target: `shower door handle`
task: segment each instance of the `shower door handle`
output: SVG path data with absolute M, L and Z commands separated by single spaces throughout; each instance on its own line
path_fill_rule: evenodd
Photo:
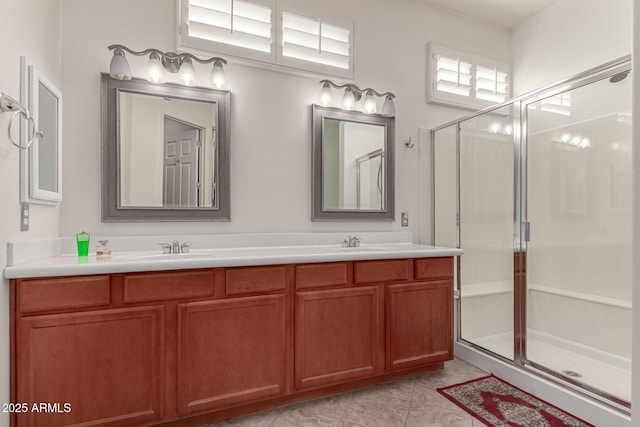
M 530 222 L 526 221 L 522 223 L 524 234 L 524 240 L 525 242 L 529 242 L 530 240 Z

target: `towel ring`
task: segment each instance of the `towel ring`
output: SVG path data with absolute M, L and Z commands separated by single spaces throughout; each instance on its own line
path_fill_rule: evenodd
M 9 141 L 15 146 L 21 149 L 25 150 L 31 147 L 32 144 L 35 137 L 44 137 L 44 132 L 36 130 L 36 124 L 32 116 L 27 112 L 19 110 L 13 113 L 9 121 L 8 133 Z M 32 125 L 27 124 L 27 128 L 31 128 L 30 136 L 25 146 L 15 142 L 12 135 L 12 129 L 15 118 L 20 115 L 24 116 Z

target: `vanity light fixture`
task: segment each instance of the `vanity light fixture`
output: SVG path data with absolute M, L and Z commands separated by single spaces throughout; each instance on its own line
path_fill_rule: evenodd
M 394 102 L 395 94 L 390 92 L 380 93 L 371 88 L 361 89 L 354 84 L 348 84 L 338 85 L 329 80 L 321 80 L 322 89 L 320 95 L 320 104 L 323 106 L 332 106 L 333 100 L 332 88 L 345 90 L 342 99 L 342 108 L 346 110 L 352 110 L 357 102 L 361 99 L 364 93 L 363 111 L 368 114 L 374 114 L 377 110 L 377 102 L 375 96 L 385 98 L 381 113 L 382 116 L 393 117 L 396 113 L 395 100 Z
M 115 44 L 107 47 L 114 53 L 110 64 L 110 76 L 120 80 L 130 80 L 132 75 L 130 66 L 125 56 L 125 51 L 136 56 L 144 56 L 149 55 L 149 62 L 146 69 L 145 74 L 146 79 L 153 83 L 163 83 L 165 80 L 166 72 L 173 73 L 179 73 L 180 78 L 185 85 L 189 86 L 195 83 L 195 70 L 193 64 L 193 60 L 202 64 L 208 64 L 213 63 L 213 67 L 210 78 L 210 85 L 216 89 L 222 89 L 226 87 L 226 79 L 223 67 L 227 62 L 225 59 L 217 57 L 205 58 L 201 58 L 189 53 L 163 52 L 157 49 L 152 48 L 141 51 L 134 51 L 122 45 Z

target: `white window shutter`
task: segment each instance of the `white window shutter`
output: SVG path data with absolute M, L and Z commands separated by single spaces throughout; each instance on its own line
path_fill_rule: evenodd
M 509 77 L 509 66 L 505 63 L 500 62 L 477 56 L 476 55 L 475 86 L 475 105 L 480 108 L 488 107 L 488 106 L 501 103 L 509 99 L 510 92 Z
M 283 11 L 282 22 L 282 56 L 335 67 L 346 70 L 350 65 L 350 38 L 351 30 L 326 23 L 320 19 L 316 20 L 298 16 Z
M 298 2 L 287 0 L 278 0 L 278 30 L 277 63 L 286 66 L 316 73 L 341 77 L 350 79 L 354 79 L 354 43 L 355 26 L 354 22 L 325 15 L 325 10 L 308 7 L 304 7 Z
M 184 47 L 266 61 L 274 59 L 274 0 L 181 0 L 181 20 L 180 43 Z
M 472 104 L 473 94 L 473 62 L 471 56 L 466 56 L 455 50 L 446 48 L 442 46 L 430 43 L 428 52 L 430 63 L 430 82 L 428 94 L 428 102 L 439 103 L 468 107 Z
M 429 43 L 428 47 L 429 63 L 429 71 L 428 102 L 457 106 L 470 109 L 479 109 L 504 102 L 509 98 L 509 65 L 480 56 L 452 49 L 433 43 Z
M 459 58 L 450 58 L 443 55 L 437 55 L 436 60 L 437 73 L 436 78 L 436 89 L 443 92 L 455 94 L 466 97 L 471 97 L 472 79 L 471 71 L 472 64 L 465 62 Z
M 354 54 L 355 26 L 354 22 L 332 17 L 324 16 L 324 10 L 311 4 L 302 4 L 296 0 L 178 0 L 180 4 L 178 47 L 188 51 L 226 55 L 285 67 L 309 73 L 354 79 Z

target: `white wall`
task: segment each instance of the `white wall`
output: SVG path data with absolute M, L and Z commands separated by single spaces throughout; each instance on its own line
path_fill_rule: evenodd
M 0 1 L 0 13 L 3 23 L 2 61 L 0 61 L 0 92 L 6 93 L 16 99 L 20 99 L 20 55 L 26 56 L 28 63 L 34 65 L 57 87 L 61 87 L 60 54 L 60 32 L 59 27 L 60 1 L 22 0 L 20 1 Z M 19 149 L 10 144 L 6 132 L 9 122 L 10 114 L 0 112 L 0 184 L 0 271 L 6 266 L 6 249 L 8 241 L 58 236 L 59 232 L 59 207 L 31 205 L 32 224 L 29 232 L 20 232 L 19 177 Z M 0 283 L 0 357 L 0 402 L 9 402 L 9 282 L 1 278 Z M 0 426 L 9 426 L 9 418 L 7 413 L 0 413 Z
M 319 79 L 286 74 L 232 63 L 225 68 L 232 96 L 231 157 L 231 223 L 171 223 L 101 224 L 99 73 L 108 70 L 111 53 L 106 48 L 109 44 L 120 43 L 137 50 L 154 47 L 164 50 L 175 50 L 175 0 L 102 1 L 94 0 L 62 0 L 63 87 L 65 99 L 65 138 L 68 142 L 63 177 L 65 197 L 62 207 L 61 229 L 64 236 L 76 233 L 80 224 L 85 224 L 90 232 L 99 234 L 214 233 L 259 232 L 300 232 L 358 230 L 400 230 L 399 212 L 407 209 L 411 216 L 410 229 L 417 237 L 421 224 L 425 228 L 431 208 L 419 213 L 419 160 L 418 145 L 412 150 L 404 149 L 403 140 L 410 136 L 417 143 L 419 126 L 431 127 L 465 113 L 456 109 L 426 105 L 426 42 L 434 40 L 503 60 L 509 60 L 510 40 L 508 32 L 444 13 L 420 0 L 384 2 L 330 0 L 323 2 L 323 7 L 338 11 L 340 15 L 356 20 L 356 81 L 359 85 L 397 94 L 396 144 L 396 223 L 314 223 L 310 221 L 311 104 L 317 102 L 320 90 Z M 128 56 L 138 75 L 145 60 Z M 195 65 L 200 73 L 209 71 Z M 300 0 L 313 4 L 313 0 Z
M 514 95 L 519 95 L 555 82 L 614 59 L 630 54 L 632 49 L 632 0 L 562 0 L 514 29 L 512 41 L 512 68 Z
M 640 381 L 640 332 L 640 309 L 636 308 L 640 306 L 640 184 L 640 152 L 638 148 L 640 133 L 640 97 L 638 91 L 640 87 L 640 73 L 636 72 L 633 76 L 633 94 L 632 154 L 633 180 L 632 188 L 633 194 L 632 221 L 633 232 L 632 239 L 632 263 L 633 267 L 632 276 L 632 307 L 636 307 L 632 312 L 632 365 L 637 368 L 632 370 L 632 399 L 635 403 L 632 408 L 632 425 L 640 424 Z M 640 0 L 633 0 L 633 69 L 640 70 Z

